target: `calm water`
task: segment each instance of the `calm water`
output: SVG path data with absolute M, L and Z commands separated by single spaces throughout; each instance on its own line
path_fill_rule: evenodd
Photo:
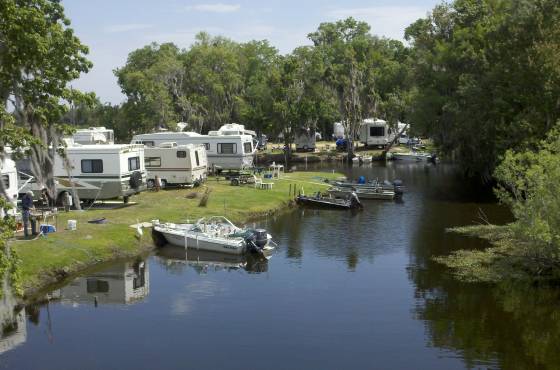
M 13 369 L 328 369 L 555 369 L 560 368 L 560 300 L 558 290 L 532 287 L 461 284 L 449 277 L 444 269 L 431 261 L 431 256 L 445 254 L 459 248 L 478 248 L 484 245 L 479 241 L 445 233 L 447 227 L 479 222 L 481 214 L 497 224 L 508 221 L 509 213 L 494 203 L 490 194 L 472 187 L 457 177 L 453 168 L 448 166 L 390 165 L 353 169 L 352 176 L 404 179 L 408 190 L 402 202 L 365 202 L 366 210 L 358 214 L 336 211 L 300 210 L 261 222 L 281 245 L 269 261 L 206 254 L 186 253 L 184 249 L 170 247 L 147 259 L 116 264 L 88 274 L 49 294 L 50 302 L 32 305 L 16 311 L 0 342 L 0 368 Z M 4 304 L 3 313 L 13 309 Z

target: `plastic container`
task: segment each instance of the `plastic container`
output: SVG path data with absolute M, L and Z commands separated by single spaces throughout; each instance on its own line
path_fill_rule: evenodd
M 77 228 L 77 220 L 68 220 L 68 222 L 67 226 L 68 230 L 76 230 Z
M 46 234 L 56 232 L 56 230 L 55 226 L 47 224 L 41 224 L 40 227 L 40 232 L 46 235 Z

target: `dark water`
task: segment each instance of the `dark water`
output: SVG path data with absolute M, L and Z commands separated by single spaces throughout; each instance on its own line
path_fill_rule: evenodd
M 442 267 L 432 262 L 430 257 L 461 248 L 478 248 L 484 246 L 480 241 L 445 233 L 447 227 L 480 222 L 480 215 L 499 224 L 509 220 L 509 213 L 495 204 L 490 194 L 462 181 L 451 166 L 391 165 L 354 169 L 353 176 L 403 179 L 408 189 L 402 202 L 367 201 L 365 211 L 354 215 L 349 212 L 301 210 L 261 222 L 281 245 L 270 261 L 209 254 L 186 253 L 184 249 L 170 247 L 144 261 L 120 263 L 80 278 L 48 295 L 50 301 L 16 310 L 0 341 L 0 368 L 13 369 L 445 369 L 560 369 L 560 290 L 521 286 L 491 286 L 459 283 L 451 278 Z M 4 302 L 3 312 L 10 312 L 9 302 Z

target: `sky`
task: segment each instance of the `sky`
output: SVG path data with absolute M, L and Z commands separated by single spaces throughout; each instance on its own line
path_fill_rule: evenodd
M 153 42 L 161 43 L 172 42 L 182 48 L 189 48 L 198 32 L 205 31 L 213 35 L 222 35 L 239 42 L 267 39 L 284 54 L 291 52 L 295 47 L 309 44 L 307 34 L 316 30 L 320 23 L 336 21 L 350 16 L 369 23 L 373 34 L 403 40 L 404 29 L 417 19 L 425 16 L 440 0 L 297 0 L 270 1 L 256 0 L 202 0 L 198 1 L 178 0 L 63 0 L 67 17 L 80 40 L 90 48 L 89 58 L 94 65 L 91 71 L 72 82 L 72 86 L 83 91 L 94 91 L 102 102 L 117 104 L 125 100 L 112 71 L 124 65 L 130 52 Z

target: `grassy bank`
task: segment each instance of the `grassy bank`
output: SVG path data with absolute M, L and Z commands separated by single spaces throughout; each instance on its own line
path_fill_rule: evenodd
M 21 270 L 23 289 L 29 294 L 46 285 L 55 282 L 95 264 L 104 262 L 117 258 L 130 257 L 146 252 L 152 248 L 151 234 L 147 229 L 139 241 L 135 236 L 135 230 L 130 225 L 155 219 L 173 222 L 182 222 L 212 215 L 224 215 L 236 223 L 243 223 L 281 210 L 289 206 L 293 197 L 289 193 L 290 186 L 297 184 L 297 188 L 309 193 L 327 189 L 321 178 L 331 178 L 340 176 L 340 174 L 305 172 L 297 172 L 284 175 L 281 179 L 265 180 L 274 183 L 272 190 L 258 190 L 250 185 L 234 187 L 224 180 L 218 181 L 214 178 L 209 179 L 205 187 L 194 189 L 183 189 L 154 192 L 145 192 L 132 198 L 134 204 L 113 209 L 100 209 L 96 206 L 87 211 L 75 211 L 60 214 L 58 220 L 59 232 L 31 241 L 16 241 L 11 244 L 21 258 Z M 206 187 L 211 191 L 207 207 L 199 207 L 200 198 Z M 78 220 L 78 229 L 74 231 L 64 230 L 68 219 Z M 90 224 L 86 221 L 103 217 L 109 221 L 105 224 Z M 196 198 L 188 199 L 194 193 L 198 193 Z

